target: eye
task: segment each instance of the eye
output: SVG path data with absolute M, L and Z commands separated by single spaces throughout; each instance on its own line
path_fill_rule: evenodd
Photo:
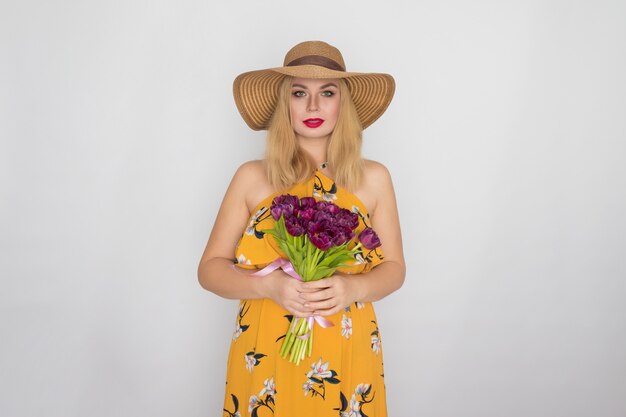
M 327 90 L 322 92 L 322 95 L 326 97 L 332 97 L 335 93 L 333 91 Z
M 296 97 L 303 97 L 307 94 L 303 91 L 301 90 L 297 90 L 292 92 L 292 95 Z

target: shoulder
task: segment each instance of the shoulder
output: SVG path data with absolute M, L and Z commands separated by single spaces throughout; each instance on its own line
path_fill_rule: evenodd
M 391 182 L 391 175 L 387 167 L 382 163 L 377 161 L 364 159 L 364 176 L 365 182 L 371 185 L 380 185 Z
M 243 195 L 250 214 L 260 202 L 274 191 L 267 180 L 265 168 L 263 160 L 251 160 L 243 163 L 237 168 L 232 181 L 233 186 L 237 189 L 238 194 Z
M 251 160 L 243 163 L 238 167 L 233 176 L 232 183 L 238 187 L 236 188 L 244 188 L 246 191 L 253 187 L 255 183 L 259 181 L 259 179 L 265 176 L 263 165 L 261 160 Z
M 235 173 L 235 177 L 246 179 L 254 178 L 254 176 L 264 172 L 264 169 L 262 160 L 248 160 L 250 161 L 243 162 L 237 169 Z
M 364 166 L 362 183 L 359 187 L 359 194 L 364 204 L 371 210 L 369 212 L 372 217 L 380 205 L 381 199 L 388 199 L 393 190 L 391 175 L 389 171 L 385 165 L 377 161 L 364 159 Z

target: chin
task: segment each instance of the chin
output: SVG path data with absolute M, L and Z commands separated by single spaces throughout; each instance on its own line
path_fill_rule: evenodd
M 324 131 L 319 131 L 321 132 L 301 132 L 303 133 L 296 132 L 297 135 L 304 139 L 324 139 L 329 138 L 332 133 L 332 131 L 328 132 Z
M 300 135 L 303 140 L 326 140 L 330 138 L 330 135 L 309 136 L 306 136 Z

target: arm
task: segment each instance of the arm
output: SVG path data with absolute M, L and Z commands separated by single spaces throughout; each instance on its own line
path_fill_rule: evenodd
M 272 299 L 293 314 L 301 316 L 306 316 L 301 310 L 302 303 L 299 299 L 300 282 L 291 278 L 281 270 L 277 270 L 264 277 L 255 277 L 249 276 L 257 270 L 239 268 L 233 269 L 233 256 L 238 241 L 246 225 L 250 215 L 246 199 L 255 185 L 259 175 L 264 175 L 259 164 L 256 160 L 241 165 L 235 174 L 226 192 L 218 213 L 207 244 L 198 267 L 198 279 L 201 286 L 207 290 L 225 298 L 234 299 L 251 299 L 268 298 Z
M 374 215 L 370 218 L 372 227 L 378 235 L 383 246 L 385 257 L 384 262 L 366 273 L 353 275 L 337 273 L 331 277 L 322 280 L 303 284 L 305 293 L 303 297 L 306 301 L 305 310 L 324 316 L 335 314 L 355 301 L 367 302 L 380 300 L 401 287 L 405 278 L 405 265 L 397 205 L 391 177 L 386 167 L 378 163 L 374 163 L 371 172 L 371 177 L 367 178 L 369 188 L 376 190 L 377 198 Z

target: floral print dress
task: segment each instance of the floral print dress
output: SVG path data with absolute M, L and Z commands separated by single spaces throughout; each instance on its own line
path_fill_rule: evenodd
M 228 361 L 223 417 L 331 417 L 387 417 L 381 340 L 374 309 L 371 303 L 354 303 L 335 315 L 326 317 L 335 325 L 325 329 L 315 323 L 312 355 L 296 365 L 278 355 L 292 315 L 270 299 L 240 300 L 235 320 Z M 249 268 L 263 268 L 278 257 L 272 235 L 262 232 L 275 224 L 268 210 L 274 197 L 287 193 L 300 197 L 309 196 L 332 202 L 359 215 L 360 221 L 356 233 L 370 226 L 369 215 L 361 201 L 354 195 L 337 185 L 320 170 L 316 170 L 310 179 L 287 190 L 270 195 L 256 207 L 243 234 L 235 249 L 235 267 Z M 379 248 L 358 253 L 353 267 L 338 269 L 345 273 L 366 273 L 384 260 L 383 251 Z

